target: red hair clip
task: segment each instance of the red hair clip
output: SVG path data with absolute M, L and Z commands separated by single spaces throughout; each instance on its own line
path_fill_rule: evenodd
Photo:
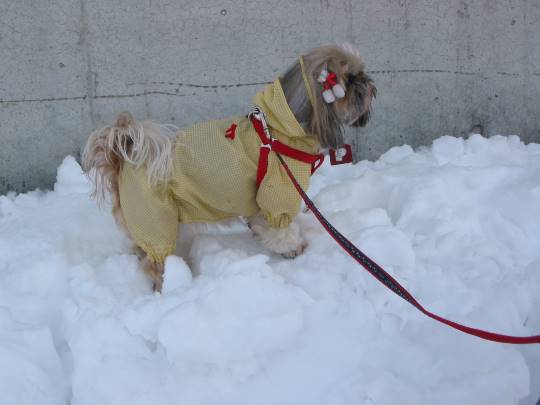
M 336 74 L 325 69 L 323 69 L 318 77 L 317 81 L 323 85 L 323 90 L 322 94 L 323 98 L 326 103 L 333 103 L 337 99 L 343 98 L 345 95 L 345 91 L 343 87 L 338 83 Z

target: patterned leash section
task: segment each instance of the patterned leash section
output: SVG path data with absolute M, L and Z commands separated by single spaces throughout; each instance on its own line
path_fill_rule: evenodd
M 540 335 L 528 336 L 513 336 L 495 333 L 463 325 L 444 318 L 427 310 L 396 280 L 380 266 L 359 249 L 334 227 L 328 221 L 317 208 L 301 187 L 280 154 L 276 153 L 278 158 L 298 192 L 307 206 L 326 230 L 341 247 L 373 276 L 379 281 L 393 292 L 411 304 L 427 316 L 437 321 L 467 334 L 472 335 L 487 340 L 501 343 L 516 344 L 540 344 Z

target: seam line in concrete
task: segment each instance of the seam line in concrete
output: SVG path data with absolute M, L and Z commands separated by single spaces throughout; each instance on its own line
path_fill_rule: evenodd
M 10 104 L 32 102 L 64 101 L 79 100 L 85 100 L 89 97 L 86 94 L 85 96 L 63 97 L 53 98 L 31 99 L 22 99 L 4 100 L 0 99 L 0 104 Z M 119 95 L 97 95 L 92 98 L 95 99 L 110 99 L 119 98 L 140 97 L 148 95 L 157 94 L 167 95 L 174 96 L 183 97 L 186 95 L 176 93 L 161 91 L 147 91 L 147 92 Z
M 139 93 L 115 95 L 92 95 L 88 94 L 83 96 L 63 97 L 54 97 L 35 99 L 20 99 L 4 100 L 0 99 L 0 104 L 8 104 L 38 102 L 49 102 L 78 100 L 86 100 L 87 98 L 98 99 L 106 99 L 140 97 L 151 95 L 164 95 L 180 97 L 187 96 L 184 94 L 180 94 L 176 92 L 158 91 L 145 91 Z M 168 85 L 180 87 L 208 89 L 227 88 L 233 88 L 264 85 L 272 82 L 263 82 L 243 83 L 231 84 L 205 85 L 188 83 L 157 81 L 143 83 L 137 82 L 128 82 L 127 86 L 138 85 L 146 85 L 150 84 L 157 85 Z M 427 69 L 420 69 L 410 70 L 406 69 L 404 70 L 379 70 L 367 71 L 367 73 L 375 75 L 380 74 L 413 73 L 447 73 L 461 75 L 480 75 L 480 73 L 447 70 Z M 499 75 L 513 77 L 525 77 L 521 74 L 505 72 L 494 72 L 494 74 Z M 535 72 L 530 75 L 540 77 L 540 73 Z
M 224 88 L 245 87 L 250 86 L 265 85 L 273 82 L 258 82 L 246 83 L 228 84 L 206 85 L 187 83 L 174 82 L 158 81 L 151 81 L 149 82 L 128 82 L 126 86 L 155 84 L 164 85 L 169 85 L 181 87 L 197 88 L 210 89 L 220 88 Z

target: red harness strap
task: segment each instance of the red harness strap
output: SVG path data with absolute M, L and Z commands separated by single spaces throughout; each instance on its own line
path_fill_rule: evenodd
M 271 150 L 275 152 L 300 161 L 307 163 L 311 165 L 311 175 L 320 167 L 324 160 L 324 154 L 311 154 L 291 147 L 277 140 L 268 137 L 265 132 L 262 122 L 256 118 L 252 116 L 251 121 L 255 130 L 261 139 L 262 144 L 260 150 L 257 173 L 256 184 L 257 188 L 259 187 L 266 174 L 268 167 L 268 155 Z

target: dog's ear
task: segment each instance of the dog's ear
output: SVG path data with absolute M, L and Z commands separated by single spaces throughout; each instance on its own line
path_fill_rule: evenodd
M 285 96 L 292 112 L 305 129 L 316 137 L 322 147 L 337 147 L 343 143 L 343 130 L 334 106 L 324 102 L 322 96 L 322 85 L 317 81 L 322 69 L 328 67 L 329 51 L 332 47 L 321 47 L 311 51 L 303 57 L 304 64 L 303 69 L 300 62 L 296 61 L 285 73 L 280 79 Z M 310 99 L 306 86 L 310 86 L 313 97 Z
M 338 82 L 346 92 L 346 88 L 343 81 L 343 69 L 338 58 L 337 48 L 333 47 L 322 47 L 314 50 L 308 54 L 306 58 L 309 62 L 307 68 L 312 83 L 313 101 L 313 114 L 311 122 L 311 130 L 316 136 L 320 144 L 324 148 L 336 148 L 343 144 L 344 138 L 344 132 L 338 103 L 334 102 L 328 102 L 323 95 L 325 89 L 323 84 L 318 81 L 323 71 L 329 74 L 336 74 Z

